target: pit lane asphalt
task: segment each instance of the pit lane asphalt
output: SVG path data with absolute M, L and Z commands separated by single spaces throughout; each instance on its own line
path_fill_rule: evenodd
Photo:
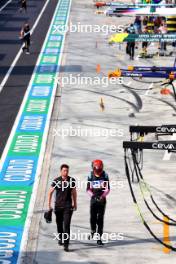
M 50 0 L 31 38 L 31 42 L 30 55 L 22 54 L 17 62 L 0 94 L 0 154 L 2 154 L 4 148 L 8 138 L 18 112 L 33 71 L 38 56 L 47 32 L 58 0 Z M 10 4 L 5 7 L 0 14 L 0 82 L 1 82 L 9 69 L 21 46 L 21 41 L 19 38 L 19 33 L 24 23 L 28 22 L 32 28 L 46 1 L 42 0 L 28 0 L 28 4 L 27 15 L 24 11 L 20 14 L 19 10 L 19 3 L 17 0 L 13 0 Z M 0 2 L 0 7 L 7 2 L 7 1 Z

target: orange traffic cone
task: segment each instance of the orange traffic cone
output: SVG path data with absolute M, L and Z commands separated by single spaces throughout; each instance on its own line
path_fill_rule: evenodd
M 97 64 L 96 68 L 96 72 L 99 73 L 101 72 L 101 68 L 100 64 Z

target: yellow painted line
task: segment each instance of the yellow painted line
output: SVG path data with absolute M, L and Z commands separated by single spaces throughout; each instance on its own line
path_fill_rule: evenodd
M 169 225 L 168 225 L 164 223 L 163 224 L 163 242 L 169 245 L 170 245 L 169 232 Z M 170 253 L 171 249 L 167 248 L 168 247 L 163 247 L 163 252 L 167 254 Z M 168 217 L 164 217 L 163 219 L 165 222 L 169 222 L 169 221 Z

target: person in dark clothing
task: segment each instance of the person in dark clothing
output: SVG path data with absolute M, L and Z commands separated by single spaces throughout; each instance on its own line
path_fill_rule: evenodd
M 20 35 L 21 35 L 21 39 L 22 39 L 24 44 L 23 49 L 22 47 L 23 53 L 26 49 L 26 54 L 30 54 L 29 50 L 30 44 L 30 28 L 29 24 L 26 23 L 22 29 Z
M 69 171 L 69 166 L 66 164 L 62 164 L 60 170 L 61 175 L 53 180 L 49 193 L 48 200 L 49 211 L 50 210 L 52 209 L 51 204 L 52 196 L 55 190 L 55 204 L 54 211 L 56 216 L 56 220 L 58 236 L 58 242 L 59 246 L 64 244 L 64 250 L 68 252 L 69 251 L 70 229 L 71 219 L 73 212 L 73 210 L 77 210 L 77 200 L 76 183 L 75 179 L 71 177 L 68 175 Z
M 137 34 L 141 34 L 142 30 L 142 24 L 141 17 L 140 16 L 136 16 L 134 23 L 134 27 Z
M 147 53 L 148 42 L 147 41 L 143 41 L 142 44 L 142 50 L 144 54 L 148 54 Z M 148 32 L 148 27 L 146 26 L 143 31 L 144 34 L 147 34 Z
M 135 41 L 132 41 L 128 43 L 128 52 L 130 53 L 128 53 L 130 57 L 131 60 L 134 60 L 135 48 Z
M 143 52 L 147 53 L 148 42 L 147 41 L 143 41 L 142 44 L 142 48 Z
M 25 0 L 21 0 L 20 3 L 21 7 L 20 8 L 20 12 L 22 12 L 22 10 L 25 10 L 25 13 L 27 13 L 27 1 Z
M 91 236 L 93 239 L 95 232 L 98 236 L 97 243 L 99 245 L 103 245 L 102 239 L 101 238 L 103 234 L 104 220 L 104 216 L 106 204 L 106 197 L 108 194 L 110 190 L 109 179 L 108 175 L 103 169 L 103 162 L 100 160 L 94 160 L 92 163 L 92 168 L 93 170 L 88 177 L 87 187 L 87 191 L 91 197 L 90 206 L 90 220 L 91 232 Z
M 131 60 L 134 60 L 135 48 L 135 41 L 129 41 L 131 42 L 127 42 L 126 51 L 126 52 L 130 57 Z M 135 34 L 136 32 L 135 33 L 135 28 L 133 24 L 131 24 L 130 27 L 127 28 L 126 32 L 130 34 Z

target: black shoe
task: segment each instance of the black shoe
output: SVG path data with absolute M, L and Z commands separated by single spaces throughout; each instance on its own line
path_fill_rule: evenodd
M 64 245 L 64 250 L 65 252 L 69 252 L 69 249 L 67 244 L 65 247 Z
M 97 240 L 97 245 L 102 246 L 105 244 L 101 241 L 103 240 Z

